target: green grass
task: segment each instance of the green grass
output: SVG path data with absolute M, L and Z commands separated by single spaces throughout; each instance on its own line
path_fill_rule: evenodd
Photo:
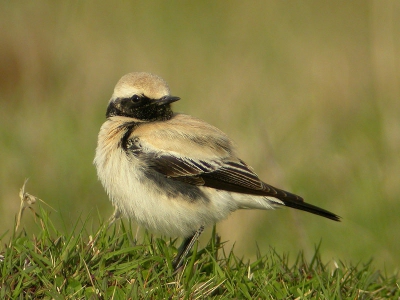
M 89 232 L 85 230 L 85 224 L 79 221 L 71 232 L 65 233 L 58 230 L 54 225 L 49 214 L 43 208 L 39 208 L 39 212 L 35 214 L 36 224 L 40 230 L 39 235 L 28 235 L 24 229 L 12 235 L 9 241 L 5 241 L 4 235 L 1 241 L 4 246 L 0 251 L 0 299 L 158 299 L 223 299 L 374 299 L 389 298 L 396 299 L 400 298 L 399 278 L 374 269 L 371 262 L 354 265 L 336 261 L 325 262 L 321 259 L 318 245 L 311 260 L 306 260 L 301 252 L 297 255 L 294 263 L 289 263 L 288 255 L 280 253 L 271 248 L 267 253 L 257 252 L 254 262 L 236 255 L 234 249 L 225 251 L 215 228 L 207 245 L 200 249 L 196 243 L 192 254 L 187 258 L 186 264 L 175 274 L 171 266 L 171 261 L 176 252 L 176 241 L 153 237 L 147 233 L 139 242 L 128 221 L 118 221 L 108 228 L 107 223 Z

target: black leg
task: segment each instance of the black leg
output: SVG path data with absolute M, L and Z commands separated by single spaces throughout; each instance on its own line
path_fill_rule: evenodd
M 184 260 L 193 246 L 195 242 L 196 242 L 203 231 L 205 226 L 201 226 L 193 235 L 189 237 L 184 239 L 178 250 L 178 252 L 172 262 L 172 265 L 175 271 L 179 268 L 180 268 L 183 263 Z

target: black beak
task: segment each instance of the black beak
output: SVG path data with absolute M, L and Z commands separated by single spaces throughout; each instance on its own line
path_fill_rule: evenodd
M 156 104 L 160 106 L 163 105 L 172 103 L 177 101 L 180 100 L 180 97 L 172 96 L 165 96 L 155 101 Z

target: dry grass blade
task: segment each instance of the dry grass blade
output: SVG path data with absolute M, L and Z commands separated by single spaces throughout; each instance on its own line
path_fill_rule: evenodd
M 44 201 L 41 199 L 26 192 L 25 189 L 27 183 L 29 179 L 25 179 L 24 183 L 19 193 L 20 201 L 20 208 L 18 213 L 17 220 L 15 228 L 15 231 L 17 231 L 20 225 L 23 213 L 26 208 L 28 208 L 34 212 L 34 211 L 32 206 L 38 201 L 39 201 L 46 205 L 53 210 L 56 211 L 56 210 Z

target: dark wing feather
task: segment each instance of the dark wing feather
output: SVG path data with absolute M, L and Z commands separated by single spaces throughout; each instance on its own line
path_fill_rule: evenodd
M 221 166 L 216 162 L 195 161 L 195 160 L 188 158 L 181 158 L 171 155 L 164 154 L 158 155 L 154 153 L 143 153 L 143 152 L 137 156 L 146 161 L 148 166 L 153 169 L 166 176 L 178 180 L 183 179 L 183 177 L 188 177 L 197 176 L 205 173 L 212 172 Z
M 273 187 L 261 181 L 255 173 L 242 161 L 236 162 L 229 161 L 225 162 L 213 161 L 194 160 L 189 158 L 182 158 L 167 154 L 158 155 L 154 153 L 142 153 L 140 155 L 141 159 L 146 160 L 149 167 L 170 178 L 188 183 L 210 187 L 217 189 L 253 195 L 268 196 L 272 196 L 282 200 L 281 198 L 293 198 L 297 201 L 304 201 L 301 197 Z
M 316 214 L 336 221 L 340 221 L 340 217 L 328 211 L 304 202 L 303 198 L 299 196 L 274 187 L 261 181 L 255 173 L 242 161 L 236 162 L 228 161 L 224 162 L 216 161 L 206 161 L 177 157 L 173 155 L 163 154 L 146 153 L 140 152 L 135 154 L 146 160 L 149 167 L 166 176 L 172 179 L 195 185 L 204 186 L 227 191 L 252 195 L 275 197 L 283 202 L 286 206 Z

